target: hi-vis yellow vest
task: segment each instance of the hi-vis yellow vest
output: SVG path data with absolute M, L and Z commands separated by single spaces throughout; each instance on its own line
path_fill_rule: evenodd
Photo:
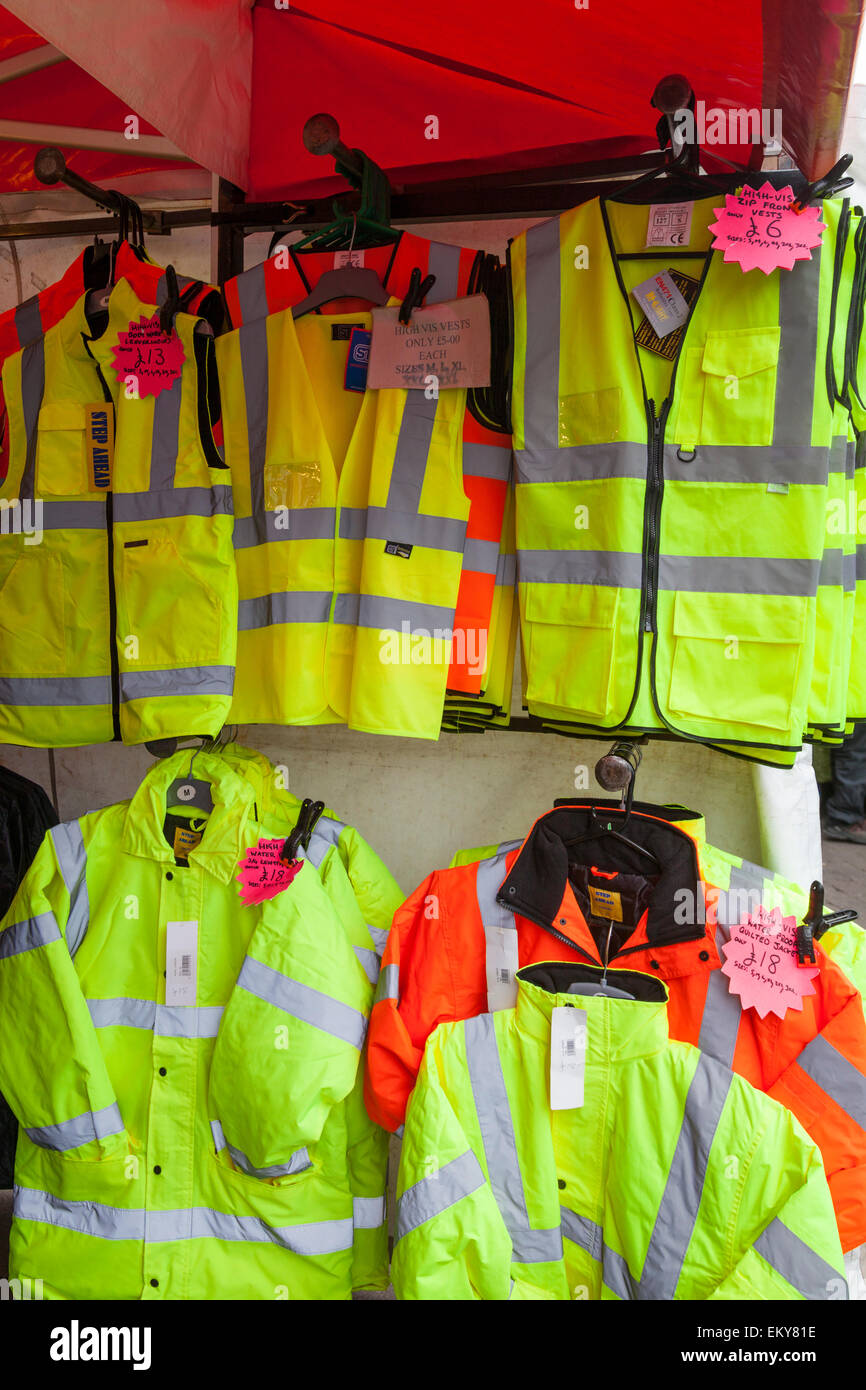
M 746 273 L 714 251 L 704 260 L 670 258 L 670 267 L 698 280 L 697 296 L 674 363 L 634 343 L 643 316 L 630 290 L 668 263 L 615 257 L 644 248 L 648 208 L 595 200 L 525 232 L 511 247 L 515 326 L 513 422 L 516 454 L 518 575 L 529 709 L 540 716 L 595 730 L 668 728 L 682 735 L 770 761 L 791 762 L 809 720 L 818 588 L 827 537 L 826 500 L 831 449 L 847 450 L 847 423 L 835 419 L 824 379 L 831 318 L 835 216 L 820 248 L 790 271 Z M 715 198 L 694 202 L 689 250 L 709 251 Z M 837 717 L 838 696 L 828 688 L 812 705 Z
M 212 439 L 207 406 L 207 375 L 214 370 L 212 338 L 195 330 L 201 321 L 181 313 L 174 320 L 185 358 L 180 379 L 157 395 L 130 396 L 112 366 L 120 332 L 157 310 L 139 300 L 125 280 L 111 291 L 105 330 L 96 338 L 85 314 L 86 295 L 55 327 L 4 363 L 2 376 L 10 429 L 10 468 L 0 488 L 0 706 L 0 741 L 38 746 L 74 746 L 116 740 L 134 744 L 165 736 L 216 733 L 225 721 L 233 689 L 237 604 L 229 475 Z
M 343 722 L 360 731 L 438 738 L 446 686 L 469 508 L 462 481 L 462 435 L 466 391 L 449 388 L 431 400 L 424 390 L 346 390 L 344 384 L 350 325 L 370 328 L 370 314 L 307 315 L 295 322 L 289 309 L 243 325 L 217 340 L 226 456 L 232 471 L 239 592 L 238 676 L 231 719 L 240 723 L 309 724 Z

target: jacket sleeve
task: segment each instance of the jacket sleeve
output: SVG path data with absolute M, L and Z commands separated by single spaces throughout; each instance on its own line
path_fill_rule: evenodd
M 507 1300 L 511 1295 L 511 1241 L 484 1172 L 438 1078 L 432 1047 L 428 1047 L 417 1083 L 409 1104 L 398 1179 L 395 1241 L 392 1258 L 392 1279 L 398 1300 Z
M 385 1129 L 397 1131 L 404 1120 L 407 1101 L 414 1085 L 427 1038 L 439 1022 L 452 1020 L 455 1015 L 449 983 L 451 978 L 447 965 L 443 968 L 438 873 L 432 873 L 396 912 L 387 942 L 372 1011 L 365 1073 L 365 1099 L 370 1117 Z
M 831 1199 L 820 1155 L 792 1116 L 780 1110 L 768 1125 L 753 1156 L 744 1181 L 732 1235 L 728 1235 L 735 1254 L 731 1269 L 708 1297 L 713 1300 L 843 1300 L 849 1296 Z
M 821 1151 L 837 1217 L 844 1251 L 866 1242 L 866 1023 L 861 996 L 840 969 L 819 950 L 822 966 L 821 977 L 814 980 L 821 990 L 814 1006 L 823 1025 L 786 1066 L 766 1094 L 779 1101 L 799 1119 Z
M 41 1148 L 55 1151 L 64 1160 L 102 1160 L 127 1156 L 130 1146 L 115 1094 L 70 951 L 67 927 L 80 928 L 87 901 L 81 823 L 69 822 L 47 833 L 4 919 L 0 933 L 0 1086 L 28 1139 Z M 77 856 L 79 878 L 73 881 L 68 866 Z M 58 845 L 64 857 L 69 888 L 58 858 Z
M 227 1149 L 233 1163 L 253 1176 L 276 1179 L 303 1170 L 311 1161 L 305 1147 L 316 1142 L 333 1107 L 343 1101 L 354 1085 L 365 1036 L 371 988 L 340 921 L 313 867 L 305 863 L 291 884 L 275 898 L 263 904 L 240 971 L 222 1019 L 213 1057 L 210 1084 L 210 1116 L 217 1150 Z
M 403 901 L 404 894 L 386 865 L 354 827 L 346 825 L 339 837 L 338 850 L 377 950 L 380 959 L 394 915 Z

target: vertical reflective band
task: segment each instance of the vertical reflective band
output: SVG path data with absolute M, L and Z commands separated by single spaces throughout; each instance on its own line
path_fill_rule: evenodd
M 378 980 L 374 1003 L 387 999 L 392 999 L 399 1005 L 399 964 L 389 964 L 381 969 Z
M 33 949 L 37 949 L 63 937 L 53 912 L 49 911 L 10 925 L 0 931 L 0 961 Z
M 17 306 L 14 315 L 15 328 L 19 347 L 24 348 L 43 335 L 44 330 L 42 324 L 38 293 Z
M 673 1301 L 691 1239 L 702 1196 L 705 1176 L 711 1149 L 733 1077 L 713 1059 L 701 1054 L 686 1097 L 683 1119 L 641 1275 L 639 1297 L 644 1300 Z
M 380 960 L 383 954 L 389 935 L 389 930 L 376 927 L 367 923 L 367 929 L 374 943 L 375 950 Z
M 492 1013 L 498 1009 L 512 1007 L 516 1002 L 517 985 L 513 975 L 506 973 L 517 954 L 517 929 L 514 914 L 497 902 L 496 895 L 506 875 L 505 855 L 500 855 L 479 861 L 476 871 L 476 892 L 479 911 L 485 938 L 488 1011 Z M 501 937 L 504 930 L 513 933 L 510 939 Z M 504 954 L 506 940 L 511 948 L 508 955 Z
M 459 289 L 459 268 L 461 249 L 458 245 L 431 242 L 429 248 L 427 273 L 435 275 L 435 283 L 424 301 L 428 304 L 440 303 L 456 297 Z
M 89 901 L 86 880 L 86 870 L 87 858 L 80 823 L 76 821 L 58 824 L 50 830 L 58 863 L 70 900 L 70 904 L 66 927 L 66 941 L 71 957 L 75 956 L 89 925 Z
M 26 445 L 25 463 L 21 480 L 19 494 L 21 498 L 35 498 L 35 466 L 38 436 L 38 418 L 43 399 L 45 382 L 44 338 L 40 337 L 23 349 L 21 364 L 21 389 Z
M 866 1076 L 845 1056 L 819 1033 L 803 1050 L 796 1059 L 797 1063 L 820 1087 L 861 1129 L 866 1130 Z
M 150 466 L 150 492 L 170 489 L 174 487 L 176 464 L 179 446 L 180 415 L 184 381 L 179 377 L 169 389 L 160 391 L 154 398 Z
M 379 958 L 374 950 L 354 945 L 353 950 L 371 985 L 375 986 L 379 977 L 380 965 Z
M 398 1200 L 395 1243 L 427 1221 L 432 1219 L 485 1185 L 484 1173 L 474 1153 L 468 1149 L 464 1154 L 450 1161 L 406 1189 Z
M 802 263 L 803 276 L 798 275 L 796 285 L 791 275 L 779 277 L 779 321 L 781 329 L 781 341 L 778 361 L 773 438 L 773 445 L 788 445 L 798 454 L 810 440 L 812 433 L 814 386 L 814 366 L 817 349 L 821 245 L 814 250 L 811 260 Z
M 363 1045 L 367 1023 L 366 1017 L 354 1008 L 312 987 L 292 979 L 252 957 L 246 956 L 238 977 L 237 986 L 294 1018 L 342 1040 L 359 1050 Z
M 480 860 L 477 867 L 476 878 L 476 889 L 479 912 L 486 931 L 488 926 L 515 929 L 515 918 L 512 912 L 497 902 L 496 896 L 506 876 L 506 854 L 502 852 L 500 846 L 500 852 L 494 857 Z
M 40 1147 L 63 1152 L 123 1132 L 124 1125 L 117 1103 L 113 1104 L 98 1111 L 87 1111 L 80 1115 L 53 1125 L 25 1127 L 25 1132 L 32 1142 Z
M 246 413 L 251 505 L 251 513 L 259 543 L 267 539 L 267 523 L 264 498 L 264 472 L 266 457 L 269 395 L 267 319 L 262 318 L 249 323 L 245 323 L 237 330 L 242 369 L 244 397 Z
M 561 295 L 560 276 L 560 219 L 555 217 L 529 229 L 525 236 L 525 314 L 525 363 L 523 400 L 525 449 L 530 452 L 542 448 L 556 449 L 558 445 Z
M 496 1039 L 493 1015 L 485 1014 L 466 1021 L 464 1027 L 468 1070 L 486 1159 L 489 1180 L 496 1202 L 512 1241 L 514 1261 L 525 1263 L 555 1261 L 562 1258 L 562 1238 L 560 1226 L 546 1230 L 534 1230 L 530 1228 L 509 1102 Z
M 419 514 L 421 493 L 424 481 L 434 422 L 439 398 L 428 400 L 423 390 L 408 390 L 406 395 L 394 458 L 386 506 L 386 516 L 389 521 L 392 513 Z
M 369 1198 L 353 1197 L 353 1224 L 356 1229 L 378 1229 L 385 1222 L 385 1197 L 383 1196 Z
M 802 1294 L 806 1300 L 813 1301 L 836 1299 L 844 1288 L 847 1297 L 847 1282 L 842 1274 L 822 1258 L 776 1216 L 754 1243 L 754 1247 L 770 1266 Z
M 266 318 L 269 312 L 265 289 L 265 265 L 261 264 L 240 274 L 235 282 L 241 311 L 242 322 L 247 323 Z
M 740 997 L 731 993 L 728 980 L 718 968 L 710 971 L 698 1043 L 698 1047 L 728 1068 L 732 1068 L 742 1014 Z M 742 866 L 731 866 L 729 889 L 719 893 L 716 902 L 717 926 L 715 940 L 721 962 L 725 959 L 721 948 L 730 941 L 732 926 L 738 924 L 742 915 L 754 911 L 763 899 L 765 884 L 773 876 L 759 866 L 743 861 Z

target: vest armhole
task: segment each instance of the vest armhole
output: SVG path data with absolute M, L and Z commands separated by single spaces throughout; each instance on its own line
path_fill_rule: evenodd
M 228 466 L 220 454 L 214 438 L 213 425 L 221 420 L 221 403 L 216 364 L 214 338 L 209 334 L 194 334 L 193 339 L 196 367 L 198 425 L 200 441 L 209 467 L 226 471 Z

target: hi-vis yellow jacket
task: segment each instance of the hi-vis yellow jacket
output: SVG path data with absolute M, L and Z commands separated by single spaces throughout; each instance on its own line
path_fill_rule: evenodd
M 134 744 L 166 736 L 216 733 L 226 720 L 232 696 L 237 635 L 237 595 L 229 474 L 213 440 L 208 411 L 208 378 L 215 370 L 210 326 L 179 312 L 174 323 L 185 356 L 180 378 L 156 395 L 134 393 L 117 378 L 112 351 L 122 331 L 157 312 L 122 279 L 110 293 L 104 331 L 87 321 L 85 295 L 57 324 L 3 363 L 2 379 L 10 430 L 10 466 L 0 496 L 0 741 L 39 746 L 74 746 L 116 740 Z
M 288 889 L 262 906 L 242 906 L 235 878 L 242 855 L 267 832 L 254 817 L 254 789 L 217 754 L 196 754 L 194 776 L 209 783 L 214 805 L 197 845 L 185 819 L 171 811 L 172 789 L 188 772 L 187 749 L 154 767 L 131 800 L 55 828 L 46 838 L 0 930 L 0 1086 L 20 1121 L 11 1258 L 13 1276 L 42 1278 L 46 1297 L 143 1299 L 248 1298 L 347 1299 L 351 1294 L 354 1225 L 353 1192 L 347 1173 L 346 1103 L 357 1077 L 372 989 L 314 866 L 305 863 Z M 190 1003 L 166 1002 L 166 973 L 187 987 Z

